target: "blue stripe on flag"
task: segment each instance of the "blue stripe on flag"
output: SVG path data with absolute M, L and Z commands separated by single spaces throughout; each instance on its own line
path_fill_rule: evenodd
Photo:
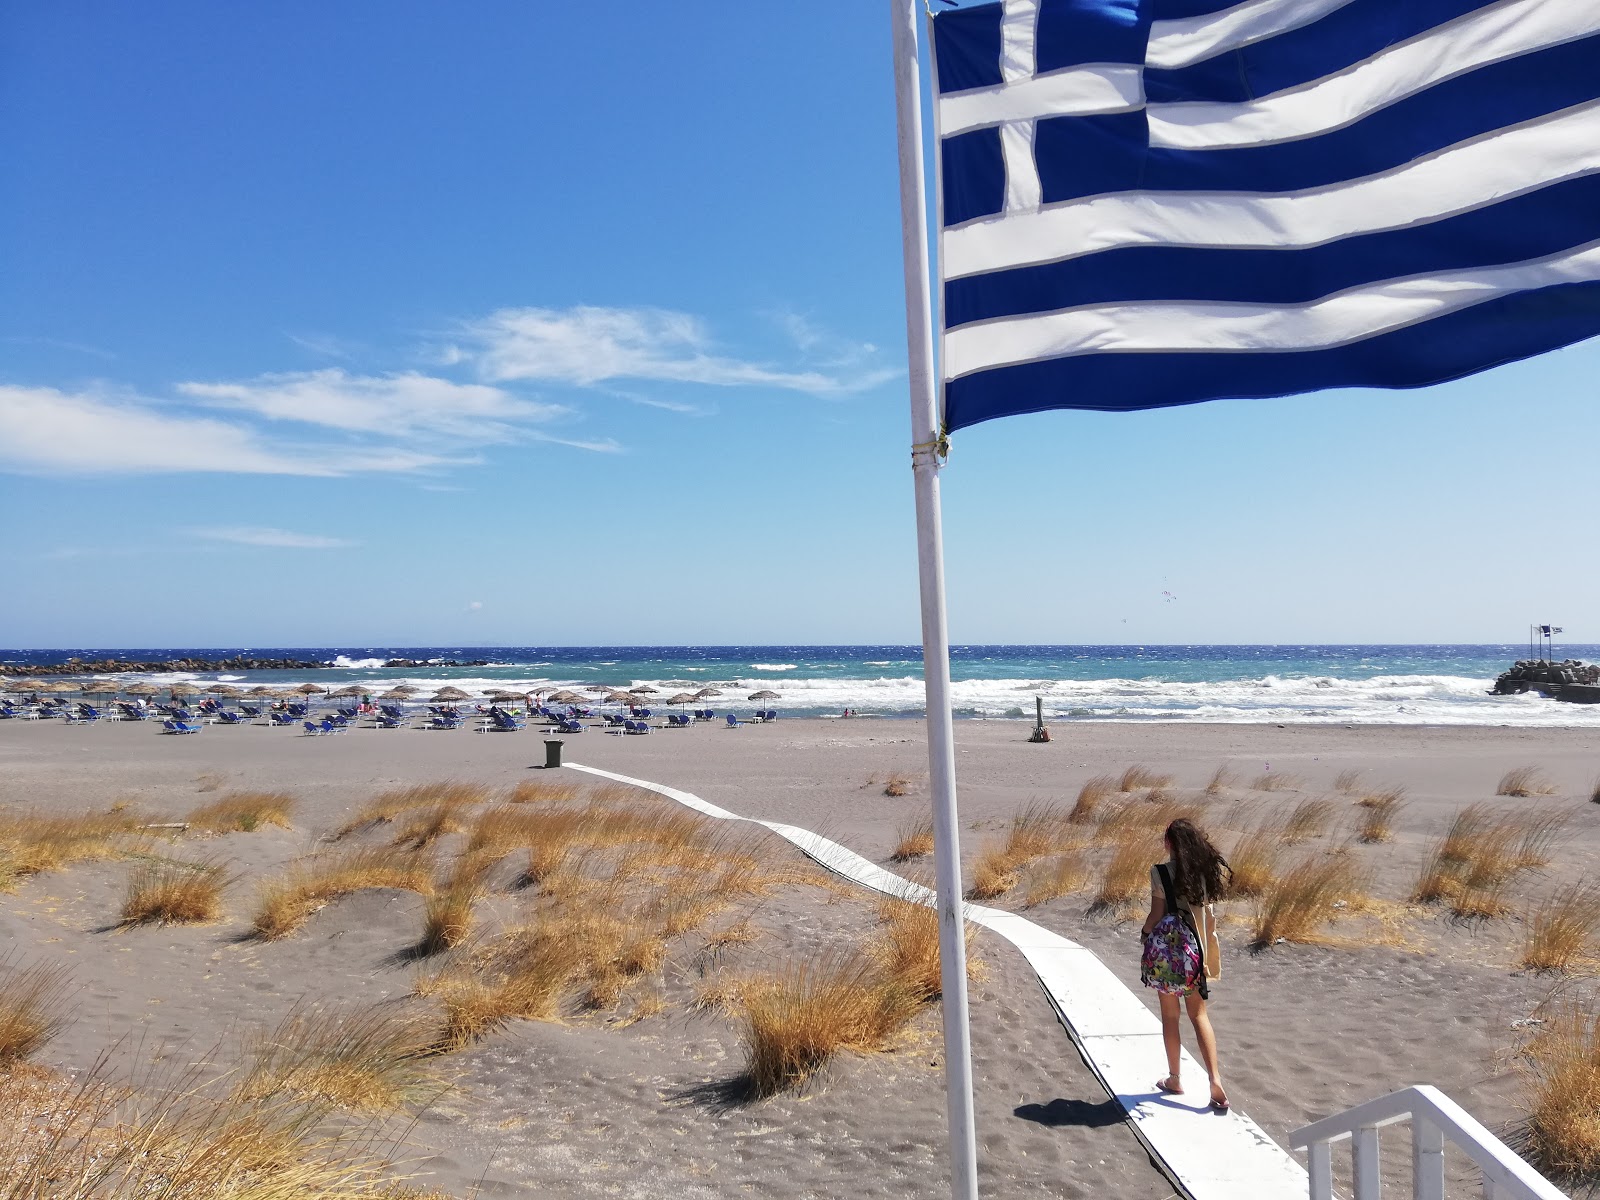
M 1188 67 L 1169 70 L 1151 68 L 1146 71 L 1146 94 L 1150 103 L 1201 100 L 1239 102 L 1255 99 L 1326 77 L 1362 61 L 1395 44 L 1477 9 L 1487 7 L 1497 0 L 1353 0 L 1314 23 L 1234 51 L 1223 53 Z M 1552 3 L 1587 3 L 1591 0 L 1548 0 Z
M 1042 6 L 1038 15 L 1036 30 L 1036 72 L 1042 73 L 1082 64 L 1115 63 L 1141 64 L 1145 61 L 1148 21 L 1139 0 L 1072 0 Z
M 1455 379 L 1492 367 L 1569 345 L 1600 333 L 1600 281 L 1521 292 L 1390 333 L 1334 349 L 1311 351 L 1204 353 L 1106 353 L 1055 359 L 990 370 L 946 383 L 946 426 L 951 432 L 995 417 L 1063 408 L 1128 411 L 1230 398 L 1267 398 L 1341 387 L 1413 388 Z
M 1388 106 L 1351 125 L 1314 137 L 1270 145 L 1209 150 L 1183 150 L 1147 146 L 1145 113 L 1042 119 L 1037 126 L 1036 147 L 1045 204 L 1123 190 L 1291 191 L 1314 188 L 1388 170 L 1479 135 L 1531 120 L 1594 99 L 1596 85 L 1585 73 L 1600 60 L 1599 35 L 1535 52 L 1470 72 Z
M 999 128 L 985 128 L 942 139 L 940 148 L 944 222 L 953 225 L 1000 212 L 1004 203 L 1006 180 Z
M 935 39 L 935 62 L 940 94 L 998 85 L 1004 81 L 1000 66 L 1002 9 L 1000 4 L 989 4 L 941 13 L 939 19 L 940 36 Z
M 1600 176 L 1592 174 L 1421 227 L 1373 233 L 1300 250 L 1132 246 L 1057 262 L 946 281 L 943 292 L 945 327 L 953 329 L 976 321 L 1121 301 L 1189 300 L 1297 304 L 1384 279 L 1531 260 L 1577 246 L 1600 235 Z

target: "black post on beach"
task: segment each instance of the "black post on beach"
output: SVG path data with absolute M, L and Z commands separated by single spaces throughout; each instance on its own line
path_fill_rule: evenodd
M 1042 697 L 1036 696 L 1036 726 L 1029 739 L 1030 743 L 1049 743 L 1050 735 L 1043 722 Z

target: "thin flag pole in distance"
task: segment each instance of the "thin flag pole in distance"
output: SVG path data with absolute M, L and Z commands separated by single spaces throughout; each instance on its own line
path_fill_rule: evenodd
M 951 1188 L 954 1200 L 975 1200 L 977 1193 L 975 1128 L 955 772 L 939 485 L 942 432 L 934 378 L 926 219 L 923 195 L 923 163 L 918 28 L 922 0 L 891 0 L 905 286 L 912 441 L 931 798 L 934 828 Z

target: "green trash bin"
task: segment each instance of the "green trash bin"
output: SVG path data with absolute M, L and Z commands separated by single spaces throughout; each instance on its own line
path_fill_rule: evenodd
M 563 740 L 545 740 L 546 754 L 545 768 L 559 768 L 563 765 L 561 761 Z

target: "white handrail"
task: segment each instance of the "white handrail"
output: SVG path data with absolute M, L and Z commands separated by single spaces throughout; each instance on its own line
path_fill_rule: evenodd
M 1333 1200 L 1330 1143 L 1350 1137 L 1353 1149 L 1355 1200 L 1379 1200 L 1378 1128 L 1409 1119 L 1413 1125 L 1413 1195 L 1416 1200 L 1444 1200 L 1443 1141 L 1446 1137 L 1471 1157 L 1483 1172 L 1483 1200 L 1569 1200 L 1565 1195 L 1455 1102 L 1432 1086 L 1418 1084 L 1301 1127 L 1290 1135 L 1290 1147 L 1307 1150 L 1311 1200 Z

